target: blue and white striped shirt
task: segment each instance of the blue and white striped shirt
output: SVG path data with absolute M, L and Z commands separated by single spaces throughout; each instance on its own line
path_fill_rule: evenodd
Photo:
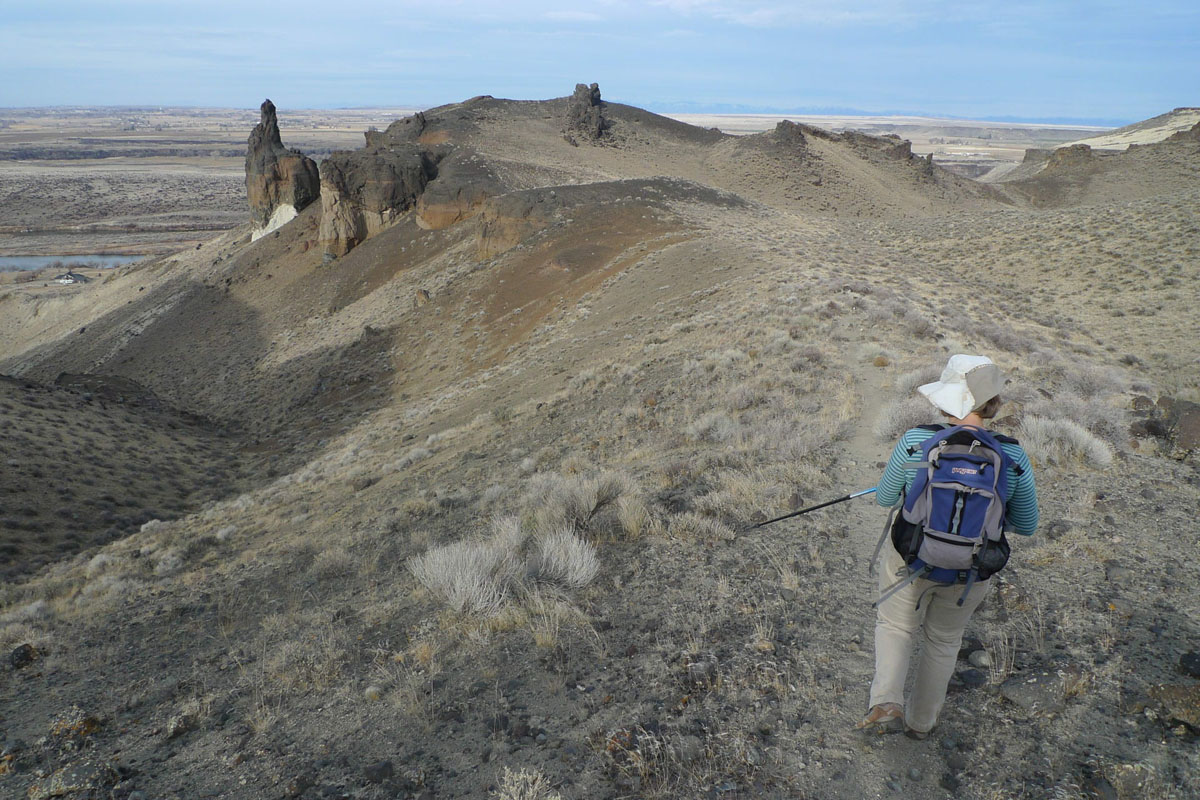
M 1039 520 L 1039 512 L 1033 472 L 1028 456 L 1019 445 L 1001 442 L 1001 446 L 1016 468 L 1010 467 L 1007 475 L 1009 494 L 1005 507 L 1006 530 L 1028 536 L 1034 534 Z M 906 431 L 895 446 L 888 463 L 877 485 L 876 500 L 879 505 L 889 507 L 897 503 L 903 490 L 910 488 L 917 472 L 902 466 L 907 462 L 921 462 L 921 444 L 934 435 L 935 431 L 919 428 L 914 428 Z

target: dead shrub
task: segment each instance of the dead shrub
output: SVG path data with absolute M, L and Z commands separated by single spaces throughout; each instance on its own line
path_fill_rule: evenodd
M 1112 367 L 1090 364 L 1068 366 L 1063 375 L 1062 384 L 1066 389 L 1086 399 L 1090 399 L 1098 396 L 1125 392 L 1128 382 L 1120 371 Z
M 666 533 L 673 538 L 684 539 L 717 540 L 730 540 L 735 538 L 735 532 L 729 527 L 717 519 L 708 518 L 692 512 L 687 512 L 670 517 Z
M 580 538 L 572 528 L 565 527 L 537 536 L 536 570 L 538 579 L 558 584 L 569 589 L 581 589 L 590 583 L 599 571 L 599 563 L 594 546 Z
M 578 532 L 598 533 L 604 526 L 606 514 L 631 487 L 630 481 L 622 474 L 607 472 L 593 478 L 581 475 L 567 478 L 552 476 L 531 495 L 537 530 L 545 532 L 564 526 Z
M 438 547 L 409 560 L 408 568 L 418 581 L 460 614 L 470 613 L 491 616 L 499 611 L 521 567 L 510 542 L 502 540 L 485 541 L 477 540 L 465 540 Z
M 925 397 L 907 397 L 892 402 L 885 406 L 881 410 L 874 426 L 874 434 L 882 441 L 892 441 L 909 429 L 920 425 L 939 421 L 937 411 Z
M 549 780 L 539 771 L 522 769 L 516 772 L 505 766 L 499 785 L 492 793 L 493 800 L 562 800 L 561 795 L 553 791 Z
M 693 422 L 685 428 L 685 435 L 694 440 L 728 444 L 736 443 L 742 436 L 741 426 L 726 414 L 719 412 L 708 412 Z
M 1128 416 L 1126 411 L 1099 397 L 1086 398 L 1073 393 L 1062 393 L 1051 399 L 1039 396 L 1030 403 L 1027 410 L 1030 415 L 1049 419 L 1068 419 L 1080 425 L 1115 446 L 1123 445 L 1128 436 Z
M 915 394 L 919 386 L 936 381 L 940 378 L 942 369 L 933 364 L 905 373 L 896 378 L 895 383 L 896 394 L 906 396 Z
M 1108 444 L 1077 423 L 1064 419 L 1051 419 L 1035 416 L 1027 416 L 1021 422 L 1021 443 L 1032 458 L 1048 464 L 1058 464 L 1076 460 L 1098 467 L 1105 467 L 1113 462 L 1113 450 Z

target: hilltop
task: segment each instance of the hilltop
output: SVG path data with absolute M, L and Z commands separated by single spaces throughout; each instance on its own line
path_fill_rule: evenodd
M 1200 123 L 1200 107 L 1179 107 L 1167 113 L 1107 132 L 1101 135 L 1089 137 L 1068 143 L 1070 145 L 1085 144 L 1094 149 L 1110 149 L 1123 150 L 1132 145 L 1153 144 L 1193 129 Z
M 975 183 L 913 153 L 907 141 L 789 123 L 739 138 L 603 100 L 597 86 L 580 85 L 571 97 L 525 102 L 483 96 L 406 116 L 315 162 L 264 102 L 246 159 L 249 208 L 237 229 L 69 288 L 6 284 L 0 292 L 0 365 L 9 409 L 31 421 L 3 455 L 19 465 L 68 418 L 87 428 L 61 447 L 98 461 L 75 488 L 162 513 L 105 535 L 82 500 L 52 564 L 30 564 L 0 595 L 0 641 L 8 657 L 0 697 L 0 786 L 17 796 L 294 797 L 886 797 L 1185 797 L 1197 767 L 1196 562 L 1178 556 L 1197 547 L 1200 374 L 1189 333 L 1200 325 L 1195 293 L 1199 144 L 1183 137 L 1109 156 L 1060 148 L 1000 184 Z M 872 669 L 873 591 L 866 563 L 885 516 L 865 499 L 750 532 L 750 523 L 873 484 L 896 434 L 931 414 L 912 394 L 954 352 L 988 352 L 1012 379 L 999 429 L 1020 437 L 1035 459 L 1044 523 L 1034 540 L 1014 543 L 1014 559 L 969 630 L 942 722 L 929 742 L 857 733 Z M 30 473 L 5 496 L 42 514 L 55 489 Z

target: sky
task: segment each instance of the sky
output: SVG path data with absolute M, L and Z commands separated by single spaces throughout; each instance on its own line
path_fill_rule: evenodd
M 155 105 L 254 108 L 267 96 L 281 108 L 428 107 L 484 94 L 517 99 L 542 99 L 570 94 L 577 82 L 598 82 L 604 98 L 664 112 L 817 112 L 921 113 L 969 118 L 1124 123 L 1155 116 L 1178 106 L 1200 106 L 1200 3 L 1196 0 L 1072 0 L 957 2 L 938 0 L 644 0 L 543 1 L 389 0 L 258 2 L 251 0 L 0 0 L 0 107 L 68 105 Z

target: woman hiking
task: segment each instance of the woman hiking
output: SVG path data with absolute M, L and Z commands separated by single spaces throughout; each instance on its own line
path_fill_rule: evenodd
M 1002 515 L 995 523 L 998 542 L 985 537 L 955 542 L 956 536 L 942 534 L 940 526 L 928 527 L 898 519 L 897 526 L 907 525 L 907 533 L 892 531 L 893 546 L 884 545 L 875 636 L 875 669 L 867 714 L 857 727 L 882 732 L 903 729 L 911 738 L 924 740 L 937 722 L 968 620 L 990 590 L 990 575 L 1006 562 L 1008 550 L 1002 531 L 1032 536 L 1039 517 L 1033 473 L 1028 457 L 1016 440 L 990 433 L 986 426 L 1003 404 L 1000 394 L 1006 379 L 988 357 L 957 354 L 950 358 L 939 380 L 917 389 L 946 417 L 946 426 L 921 426 L 906 431 L 897 442 L 878 485 L 876 496 L 880 506 L 894 507 L 906 497 L 920 475 L 919 489 L 932 482 L 933 468 L 923 449 L 947 454 L 955 448 L 938 449 L 937 441 L 956 442 L 964 464 L 977 453 L 991 454 L 986 441 L 997 443 L 1002 453 L 994 454 L 993 484 L 1003 501 Z M 911 692 L 905 702 L 905 688 L 914 637 L 918 632 L 921 649 Z M 938 547 L 965 555 L 967 569 L 941 568 Z M 970 492 L 948 493 L 959 514 L 956 525 L 965 518 L 961 505 Z M 985 463 L 977 471 L 986 475 L 987 460 L 975 457 L 975 463 Z M 966 430 L 950 434 L 950 426 L 965 426 Z M 965 542 L 975 547 L 951 547 Z M 907 559 L 895 548 L 907 549 Z M 958 466 L 953 472 L 971 471 Z

